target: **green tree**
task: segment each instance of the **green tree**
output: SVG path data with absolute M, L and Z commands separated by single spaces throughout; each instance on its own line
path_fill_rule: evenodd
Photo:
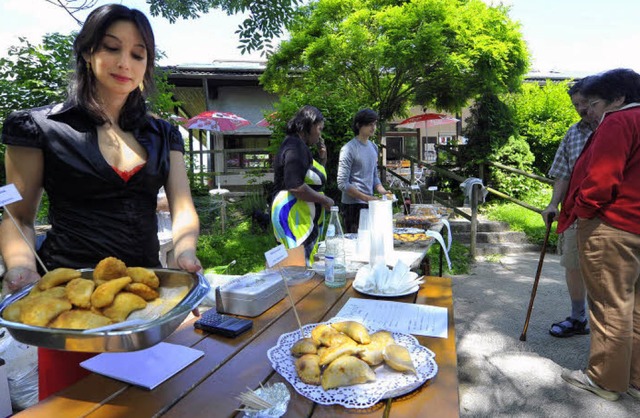
M 64 35 L 57 33 L 44 35 L 41 45 L 34 45 L 25 38 L 20 38 L 20 44 L 9 48 L 7 58 L 0 58 L 0 119 L 4 120 L 9 113 L 14 110 L 41 106 L 51 103 L 62 101 L 65 97 L 70 75 L 72 70 L 72 46 L 75 34 Z
M 297 7 L 302 2 L 298 0 L 175 0 L 171 1 L 163 0 L 148 0 L 150 7 L 151 14 L 155 16 L 160 15 L 174 23 L 178 18 L 197 18 L 202 14 L 206 14 L 212 8 L 218 8 L 230 15 L 248 12 L 248 17 L 240 24 L 236 32 L 239 36 L 241 53 L 249 53 L 253 51 L 259 51 L 263 54 L 273 51 L 272 39 L 282 35 L 283 29 L 287 26 Z
M 269 57 L 267 67 L 262 79 L 267 88 L 282 95 L 317 85 L 324 85 L 331 89 L 337 89 L 378 111 L 382 121 L 404 112 L 410 103 L 454 111 L 465 106 L 470 98 L 487 91 L 503 92 L 518 86 L 528 65 L 528 54 L 516 23 L 510 21 L 504 6 L 490 7 L 480 0 L 413 0 L 408 2 L 383 0 L 320 0 L 302 8 L 289 26 L 291 39 L 282 42 L 278 50 Z
M 560 142 L 571 125 L 580 119 L 572 104 L 568 93 L 569 81 L 555 82 L 547 80 L 542 87 L 537 83 L 524 83 L 520 92 L 506 95 L 504 101 L 512 110 L 519 135 L 527 140 L 529 146 L 535 157 L 533 167 L 536 174 L 545 175 L 550 167 Z
M 34 45 L 25 38 L 19 38 L 20 44 L 9 48 L 7 58 L 0 58 L 0 129 L 7 115 L 14 110 L 36 107 L 60 101 L 64 98 L 71 70 L 71 53 L 74 34 L 66 35 L 55 33 L 44 35 L 41 45 Z M 0 144 L 0 184 L 5 184 L 4 155 L 4 145 Z
M 297 7 L 301 4 L 302 0 L 147 0 L 152 16 L 160 15 L 173 23 L 178 19 L 197 19 L 203 14 L 208 13 L 210 9 L 220 9 L 230 15 L 241 13 L 248 13 L 247 18 L 240 24 L 235 32 L 239 38 L 240 44 L 239 48 L 243 54 L 258 50 L 263 55 L 270 53 L 274 48 L 271 40 L 280 36 L 296 12 Z M 43 0 L 49 3 L 62 8 L 81 26 L 82 22 L 77 16 L 81 12 L 92 9 L 97 5 L 97 0 Z

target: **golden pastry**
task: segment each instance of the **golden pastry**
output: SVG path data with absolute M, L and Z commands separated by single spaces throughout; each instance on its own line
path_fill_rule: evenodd
M 27 299 L 23 298 L 12 303 L 3 310 L 2 315 L 3 319 L 14 322 L 20 322 L 21 308 L 26 300 Z
M 327 390 L 332 388 L 341 387 L 364 383 L 376 380 L 376 376 L 372 369 L 363 361 L 353 356 L 341 356 L 328 365 L 322 374 L 321 381 L 323 389 Z
M 319 356 L 323 356 L 329 348 L 330 347 L 321 346 L 317 348 L 317 353 L 315 353 Z
M 300 357 L 306 354 L 317 354 L 318 346 L 312 338 L 302 338 L 295 343 L 291 348 L 291 354 L 295 357 Z
M 65 288 L 65 293 L 68 300 L 75 306 L 86 309 L 91 308 L 91 296 L 95 288 L 95 284 L 93 280 L 90 280 L 81 278 L 77 278 L 70 281 Z
M 318 355 L 314 354 L 306 354 L 295 360 L 295 367 L 298 377 L 305 383 L 313 385 L 320 385 L 320 380 L 321 372 L 319 363 L 319 359 Z
M 54 328 L 77 329 L 90 329 L 105 326 L 111 324 L 112 320 L 105 316 L 97 314 L 89 310 L 79 309 L 74 309 L 62 313 L 55 318 L 48 326 Z
M 383 348 L 390 344 L 395 344 L 395 341 L 393 337 L 391 332 L 382 330 L 371 334 L 371 343 L 377 343 Z
M 124 262 L 114 257 L 106 257 L 99 262 L 96 266 L 93 272 L 93 280 L 111 280 L 126 276 L 127 276 L 127 270 L 126 266 Z
M 351 341 L 338 345 L 334 345 L 328 348 L 320 357 L 320 366 L 324 366 L 332 362 L 336 359 L 342 356 L 347 355 L 354 355 L 357 351 L 357 345 L 355 341 Z
M 311 332 L 311 337 L 317 345 L 329 346 L 342 344 L 346 342 L 351 339 L 346 335 L 341 333 L 331 326 L 327 324 L 320 324 L 314 328 Z
M 335 329 L 345 334 L 355 341 L 362 344 L 369 344 L 371 340 L 370 336 L 366 328 L 361 324 L 355 321 L 344 321 L 342 322 L 337 322 L 330 325 Z
M 109 305 L 113 302 L 116 295 L 129 284 L 131 283 L 131 278 L 127 277 L 122 277 L 116 279 L 110 280 L 105 283 L 98 286 L 91 295 L 91 305 L 97 308 L 105 307 Z
M 409 371 L 416 373 L 415 366 L 414 366 L 408 349 L 403 346 L 395 344 L 390 344 L 385 347 L 383 351 L 383 356 L 386 364 L 390 366 L 394 370 L 402 372 Z
M 73 279 L 81 276 L 80 272 L 74 269 L 66 268 L 57 268 L 50 271 L 44 275 L 38 285 L 41 290 L 46 290 L 51 288 L 68 282 Z
M 135 282 L 128 284 L 125 288 L 126 291 L 133 293 L 141 297 L 147 301 L 151 301 L 157 299 L 159 296 L 159 292 L 156 290 L 143 283 L 136 283 Z
M 373 342 L 369 344 L 362 344 L 357 346 L 357 357 L 364 361 L 366 363 L 371 366 L 376 366 L 380 364 L 384 361 L 383 352 L 384 347 L 381 347 L 380 343 L 375 343 Z
M 146 301 L 139 296 L 128 292 L 121 292 L 116 295 L 111 305 L 102 310 L 103 315 L 104 315 L 116 322 L 121 322 L 125 320 L 132 311 L 145 308 L 147 304 Z
M 40 296 L 27 300 L 21 307 L 20 318 L 20 322 L 29 325 L 44 327 L 61 313 L 69 310 L 73 307 L 70 302 L 64 299 L 55 297 Z
M 150 287 L 155 289 L 159 287 L 159 279 L 155 273 L 151 270 L 146 268 L 140 267 L 130 267 L 126 269 L 126 275 L 132 278 L 133 283 L 142 283 Z

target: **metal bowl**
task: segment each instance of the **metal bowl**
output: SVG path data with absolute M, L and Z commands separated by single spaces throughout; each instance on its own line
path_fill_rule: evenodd
M 14 302 L 26 296 L 34 285 L 30 285 L 10 296 L 0 303 L 0 326 L 5 327 L 16 340 L 22 343 L 39 347 L 69 351 L 98 353 L 103 352 L 123 352 L 140 350 L 155 345 L 171 334 L 210 291 L 210 285 L 202 274 L 166 269 L 152 269 L 160 279 L 159 298 L 155 301 L 148 304 L 147 308 L 132 313 L 127 320 L 137 319 L 139 323 L 124 329 L 104 331 L 78 330 L 32 326 L 4 320 L 1 316 L 5 308 Z M 92 278 L 93 269 L 81 270 L 83 278 Z

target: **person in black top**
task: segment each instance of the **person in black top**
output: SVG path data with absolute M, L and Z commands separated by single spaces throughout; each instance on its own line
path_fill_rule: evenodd
M 276 239 L 287 247 L 291 259 L 287 263 L 311 266 L 313 262 L 313 257 L 317 249 L 317 242 L 322 233 L 325 209 L 330 209 L 334 201 L 323 193 L 324 186 L 326 182 L 326 172 L 323 164 L 314 160 L 309 147 L 321 142 L 321 133 L 324 126 L 324 117 L 317 108 L 308 105 L 301 108 L 287 124 L 286 137 L 281 145 L 274 162 L 274 194 L 271 207 L 271 217 Z M 326 149 L 321 145 L 319 159 L 326 160 Z
M 184 145 L 178 130 L 167 122 L 150 116 L 145 105 L 145 95 L 154 88 L 153 77 L 155 42 L 149 21 L 141 11 L 110 3 L 92 11 L 74 42 L 76 68 L 68 99 L 65 103 L 14 112 L 4 122 L 2 136 L 6 149 L 5 161 L 7 182 L 15 184 L 23 199 L 7 207 L 29 242 L 25 242 L 14 224 L 5 216 L 0 228 L 0 250 L 7 268 L 2 291 L 10 293 L 40 279 L 42 273 L 29 247 L 34 245 L 34 221 L 43 191 L 47 193 L 51 228 L 39 251 L 39 256 L 48 270 L 59 267 L 93 268 L 102 258 L 115 256 L 129 266 L 160 267 L 156 213 L 157 191 L 164 185 L 171 212 L 176 267 L 191 272 L 202 269 L 195 253 L 200 224 L 191 196 L 183 157 Z M 42 385 L 49 383 L 43 374 L 57 370 L 41 370 L 41 399 L 45 396 Z M 55 351 L 40 349 L 41 369 L 43 353 Z M 44 392 L 62 388 L 55 384 Z M 57 368 L 64 361 L 52 360 Z M 59 374 L 71 374 L 67 369 Z

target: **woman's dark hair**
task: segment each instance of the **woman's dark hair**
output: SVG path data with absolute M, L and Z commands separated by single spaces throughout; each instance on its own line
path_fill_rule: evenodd
M 640 102 L 640 74 L 630 69 L 619 68 L 604 72 L 593 77 L 586 81 L 583 86 L 581 92 L 585 96 L 595 96 L 605 100 L 611 102 L 620 97 L 624 97 L 623 105 L 635 102 Z
M 90 13 L 74 42 L 73 48 L 76 62 L 75 74 L 70 86 L 70 97 L 76 104 L 87 112 L 95 123 L 100 125 L 106 123 L 108 119 L 96 96 L 95 79 L 82 54 L 89 55 L 100 48 L 104 37 L 108 29 L 115 23 L 119 21 L 125 21 L 133 23 L 138 30 L 146 47 L 147 59 L 146 69 L 143 81 L 144 92 L 137 88 L 130 93 L 119 115 L 118 124 L 123 130 L 131 130 L 141 124 L 147 111 L 145 97 L 155 89 L 153 74 L 155 59 L 155 40 L 151 26 L 146 16 L 138 10 L 117 4 L 108 4 L 97 8 Z
M 358 111 L 354 117 L 352 128 L 355 135 L 358 135 L 360 127 L 367 125 L 378 120 L 378 114 L 374 110 L 368 109 L 363 109 Z
M 293 135 L 302 133 L 309 134 L 311 131 L 312 126 L 322 122 L 324 118 L 320 110 L 313 106 L 305 105 L 288 121 L 286 128 L 286 135 Z

